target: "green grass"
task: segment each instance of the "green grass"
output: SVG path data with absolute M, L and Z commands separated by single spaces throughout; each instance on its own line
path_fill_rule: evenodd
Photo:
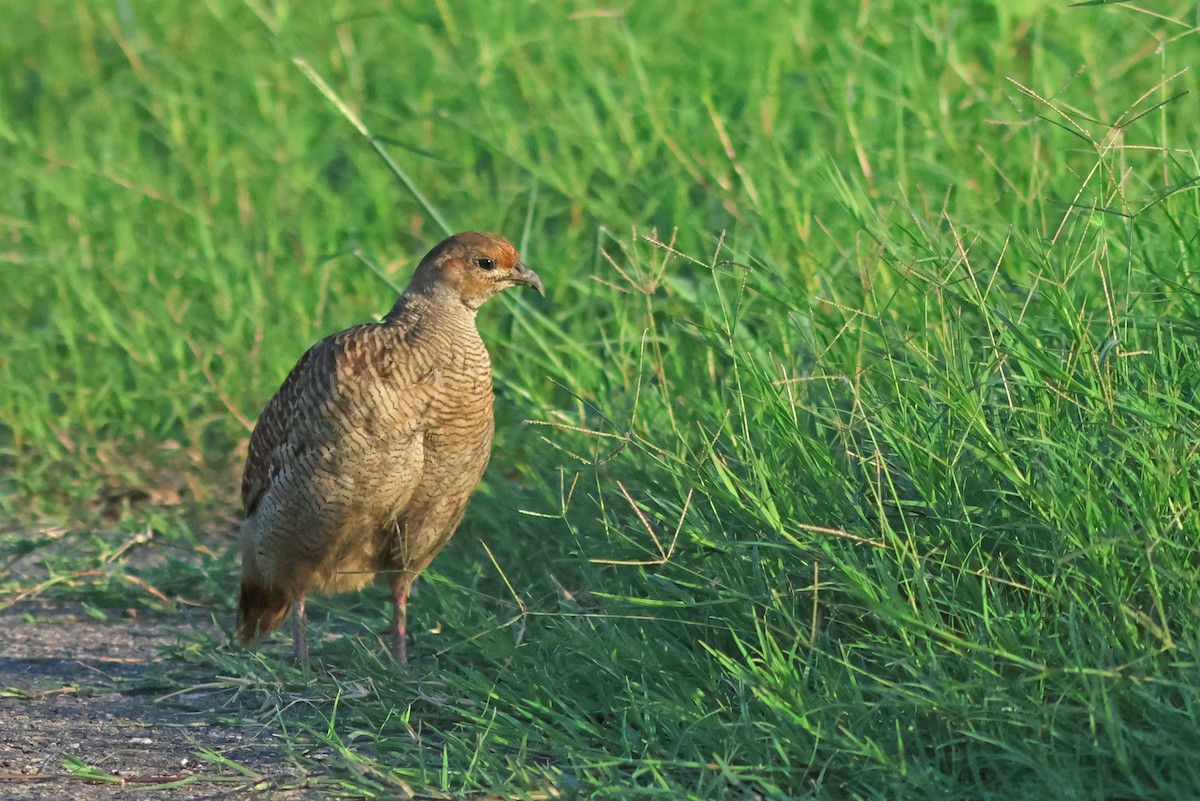
M 298 755 L 322 742 L 346 793 L 369 799 L 401 792 L 621 799 L 1194 798 L 1200 790 L 1200 541 L 1197 537 L 1200 211 L 1196 11 L 1193 3 L 934 2 L 633 4 L 210 3 L 8 5 L 0 35 L 0 271 L 0 512 L 9 518 L 4 560 L 40 552 L 65 535 L 79 544 L 36 576 L 2 579 L 8 599 L 36 592 L 83 601 L 95 609 L 199 603 L 229 624 L 236 567 L 232 516 L 246 427 L 304 348 L 322 335 L 386 311 L 415 261 L 450 227 L 504 230 L 546 281 L 550 298 L 508 297 L 480 315 L 496 368 L 498 425 L 493 463 L 455 541 L 435 563 L 413 605 L 415 665 L 401 672 L 381 660 L 386 604 L 380 592 L 330 599 L 314 652 L 325 668 L 305 677 L 286 665 L 282 645 L 251 652 L 201 639 L 174 655 L 232 677 L 228 693 L 292 736 Z M 430 204 L 425 209 L 350 122 L 356 114 Z M 151 527 L 167 555 L 147 564 L 121 545 Z

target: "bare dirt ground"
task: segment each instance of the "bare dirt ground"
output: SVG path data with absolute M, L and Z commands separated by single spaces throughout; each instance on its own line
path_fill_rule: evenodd
M 182 626 L 212 626 L 205 620 L 176 617 L 105 621 L 92 620 L 78 608 L 34 601 L 22 603 L 0 613 L 0 799 L 80 799 L 84 801 L 128 799 L 221 799 L 248 798 L 293 801 L 322 798 L 312 777 L 288 760 L 268 724 L 227 725 L 215 722 L 214 706 L 222 702 L 198 687 L 211 677 L 187 674 L 197 669 L 162 659 L 160 648 L 177 642 Z M 198 689 L 172 695 L 180 686 Z

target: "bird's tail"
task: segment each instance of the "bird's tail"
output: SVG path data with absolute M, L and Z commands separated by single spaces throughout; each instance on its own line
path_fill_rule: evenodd
M 244 565 L 237 613 L 236 634 L 244 643 L 249 644 L 258 637 L 276 629 L 291 610 L 291 600 L 285 592 L 262 581 L 255 571 Z

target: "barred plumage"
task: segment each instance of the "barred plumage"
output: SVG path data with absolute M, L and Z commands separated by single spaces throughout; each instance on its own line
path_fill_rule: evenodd
M 323 339 L 305 353 L 263 411 L 252 435 L 243 480 L 242 580 L 236 633 L 246 642 L 275 628 L 292 609 L 294 659 L 306 660 L 304 600 L 310 590 L 334 593 L 362 588 L 379 572 L 387 573 L 394 601 L 392 654 L 400 662 L 406 661 L 406 603 L 412 583 L 451 537 L 488 462 L 493 432 L 491 361 L 474 323 L 478 307 L 508 286 L 526 284 L 545 294 L 540 278 L 522 263 L 510 242 L 495 234 L 466 232 L 443 241 L 420 262 L 409 285 L 383 322 L 357 326 Z

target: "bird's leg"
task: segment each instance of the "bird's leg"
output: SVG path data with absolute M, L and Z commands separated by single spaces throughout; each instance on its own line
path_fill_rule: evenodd
M 308 655 L 306 627 L 305 597 L 302 593 L 293 605 L 292 616 L 293 650 L 293 663 L 298 666 L 308 665 Z
M 406 625 L 407 603 L 409 591 L 407 587 L 395 587 L 393 591 L 394 613 L 393 612 L 392 631 L 393 639 L 391 648 L 393 659 L 398 663 L 407 664 Z

